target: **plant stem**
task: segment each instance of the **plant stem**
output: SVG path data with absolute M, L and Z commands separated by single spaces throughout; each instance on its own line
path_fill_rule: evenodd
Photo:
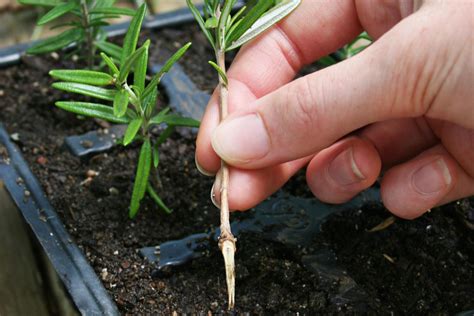
M 228 193 L 229 181 L 229 169 L 227 165 L 224 161 L 221 161 L 221 170 L 220 175 L 221 179 L 220 200 L 220 224 L 221 233 L 219 237 L 219 246 L 223 255 L 225 264 L 228 295 L 228 299 L 229 309 L 233 308 L 235 301 L 235 267 L 234 256 L 236 249 L 236 240 L 231 231 L 229 215 Z M 221 122 L 228 116 L 228 88 L 223 78 L 219 77 L 219 92 L 220 98 L 219 102 L 220 114 L 220 120 Z M 225 52 L 222 48 L 217 51 L 216 58 L 219 66 L 226 74 L 225 61 Z
M 93 56 L 94 58 L 93 39 L 92 28 L 90 25 L 90 19 L 89 12 L 86 0 L 81 0 L 82 20 L 82 25 L 86 34 L 86 43 L 87 65 L 90 70 L 93 66 Z

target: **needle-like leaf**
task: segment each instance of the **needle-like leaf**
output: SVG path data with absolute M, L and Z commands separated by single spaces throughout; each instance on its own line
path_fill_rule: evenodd
M 134 16 L 135 14 L 135 10 L 127 8 L 109 7 L 107 8 L 96 8 L 90 11 L 91 14 L 102 14 L 119 15 Z
M 19 0 L 19 4 L 20 3 L 24 5 L 33 5 L 49 7 L 56 6 L 61 4 L 64 2 L 61 0 Z
M 207 62 L 217 71 L 219 75 L 222 79 L 225 85 L 228 86 L 228 79 L 226 74 L 223 69 L 222 69 L 214 62 L 212 61 Z
M 120 60 L 120 64 L 123 65 L 125 61 L 136 49 L 137 43 L 141 28 L 142 23 L 146 13 L 146 5 L 143 3 L 137 11 L 130 23 L 130 25 L 125 37 L 123 47 L 122 54 Z
M 119 72 L 119 70 L 115 64 L 110 57 L 109 57 L 104 53 L 102 52 L 100 55 L 109 68 L 111 72 L 114 76 L 118 76 Z
M 109 101 L 113 101 L 115 97 L 116 91 L 94 86 L 84 84 L 67 82 L 57 82 L 52 84 L 52 87 L 64 91 L 76 93 L 100 99 Z
M 188 6 L 201 29 L 204 34 L 213 48 L 215 49 L 215 46 L 214 39 L 210 31 L 206 28 L 206 24 L 199 11 L 193 3 L 192 0 L 186 0 Z
M 218 25 L 217 30 L 217 37 L 219 48 L 221 48 L 225 49 L 225 32 L 227 28 L 226 27 L 229 20 L 230 14 L 233 6 L 235 2 L 235 0 L 226 0 L 225 2 L 224 0 L 224 5 L 220 16 Z
M 143 122 L 143 118 L 140 117 L 135 119 L 130 122 L 125 133 L 124 138 L 123 145 L 126 146 L 130 144 L 135 138 Z
M 161 115 L 159 114 L 155 116 L 150 120 L 150 124 L 154 124 L 158 125 L 164 123 L 175 126 L 200 127 L 200 122 L 194 119 L 180 116 L 181 115 L 173 114 Z
M 114 98 L 113 107 L 113 111 L 115 116 L 120 117 L 124 116 L 127 110 L 129 102 L 129 96 L 128 92 L 124 89 L 118 90 Z
M 296 9 L 301 2 L 301 0 L 283 0 L 277 5 L 271 9 L 263 15 L 240 37 L 236 40 L 231 42 L 230 46 L 226 48 L 226 52 L 237 48 L 251 40 L 259 35 L 265 31 L 279 21 L 285 17 L 295 9 Z
M 151 42 L 147 41 L 147 46 L 144 52 L 139 58 L 136 63 L 134 73 L 134 84 L 139 90 L 142 93 L 145 88 L 145 83 L 148 65 L 148 51 L 150 43 Z
M 71 29 L 53 37 L 51 37 L 40 42 L 27 50 L 27 53 L 32 54 L 42 54 L 52 52 L 67 46 L 72 43 L 79 41 L 83 36 L 83 31 L 79 29 Z
M 167 213 L 170 214 L 172 213 L 172 210 L 167 207 L 155 191 L 152 187 L 151 184 L 148 184 L 147 189 L 147 191 L 150 196 L 155 202 L 158 205 Z
M 121 56 L 123 51 L 121 47 L 115 44 L 104 41 L 99 41 L 95 43 L 95 46 L 99 48 L 99 50 L 105 53 L 115 59 L 116 61 L 120 62 Z
M 160 70 L 159 72 L 155 74 L 150 82 L 145 89 L 143 94 L 143 98 L 145 98 L 149 96 L 149 95 L 153 90 L 159 83 L 164 74 L 168 72 L 172 67 L 184 54 L 189 48 L 191 45 L 191 43 L 188 43 L 185 45 L 176 52 L 165 64 Z
M 133 189 L 131 202 L 130 206 L 129 217 L 134 218 L 139 210 L 140 203 L 143 198 L 148 185 L 148 180 L 151 167 L 152 154 L 150 140 L 146 138 L 141 148 L 135 180 Z
M 71 11 L 78 7 L 77 3 L 76 3 L 72 1 L 68 1 L 70 2 L 63 3 L 56 6 L 44 15 L 37 23 L 39 25 L 43 25 L 58 18 Z
M 274 5 L 273 1 L 258 1 L 245 15 L 243 18 L 232 23 L 231 22 L 232 26 L 226 35 L 226 45 L 230 45 L 236 40 L 240 38 L 260 17 L 270 8 Z
M 129 56 L 125 59 L 124 63 L 121 64 L 120 71 L 118 78 L 118 83 L 122 83 L 126 81 L 128 75 L 137 62 L 148 49 L 150 42 L 148 39 L 143 46 L 139 49 L 135 51 Z
M 158 148 L 159 144 L 155 144 L 153 147 L 153 164 L 154 168 L 158 168 L 159 163 L 160 159 L 159 151 Z
M 112 84 L 114 80 L 113 77 L 106 73 L 94 71 L 86 70 L 53 70 L 48 73 L 54 78 L 60 80 L 97 86 L 104 86 Z
M 112 107 L 106 105 L 94 103 L 82 102 L 76 102 L 72 101 L 68 102 L 64 101 L 58 101 L 55 105 L 60 108 L 67 111 L 81 115 L 89 117 L 93 117 L 105 120 L 114 123 L 120 123 L 122 124 L 129 123 L 131 119 L 129 116 L 124 116 L 120 118 L 116 117 L 113 113 Z

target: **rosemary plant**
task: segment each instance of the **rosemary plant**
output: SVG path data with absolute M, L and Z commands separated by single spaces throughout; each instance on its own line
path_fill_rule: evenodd
M 62 49 L 72 44 L 75 44 L 82 49 L 82 54 L 86 59 L 89 68 L 92 68 L 96 49 L 94 43 L 97 40 L 105 37 L 102 27 L 108 24 L 107 19 L 117 18 L 123 15 L 128 15 L 133 16 L 135 11 L 130 9 L 113 7 L 115 0 L 18 0 L 21 4 L 42 6 L 50 9 L 47 13 L 38 20 L 37 25 L 42 26 L 66 15 L 70 16 L 67 22 L 62 22 L 52 25 L 51 29 L 62 27 L 69 27 L 58 35 L 44 40 L 30 48 L 27 52 L 31 54 L 44 54 Z
M 217 71 L 219 78 L 219 89 L 220 121 L 224 120 L 228 113 L 228 79 L 226 74 L 225 53 L 238 48 L 251 40 L 285 17 L 298 6 L 301 0 L 276 0 L 254 1 L 252 7 L 244 7 L 232 15 L 232 10 L 237 0 L 205 0 L 203 8 L 204 16 L 200 13 L 191 0 L 186 1 L 205 36 L 214 50 L 216 61 L 209 61 L 210 65 Z M 236 238 L 232 235 L 229 219 L 228 191 L 229 181 L 229 170 L 227 164 L 222 160 L 221 165 L 221 203 L 220 208 L 221 232 L 219 240 L 219 246 L 222 252 L 225 264 L 229 309 L 233 308 L 235 301 L 235 269 L 234 256 L 236 249 Z
M 170 113 L 168 108 L 156 113 L 158 91 L 157 86 L 163 76 L 182 56 L 191 45 L 187 44 L 178 50 L 165 64 L 161 70 L 146 83 L 148 56 L 150 41 L 146 41 L 141 47 L 137 48 L 139 34 L 146 10 L 146 5 L 142 5 L 137 11 L 131 22 L 130 26 L 124 40 L 124 45 L 120 48 L 121 60 L 120 65 L 116 65 L 108 55 L 102 52 L 101 56 L 108 68 L 109 72 L 102 72 L 87 70 L 53 70 L 49 73 L 52 77 L 62 81 L 53 83 L 53 88 L 111 102 L 112 106 L 99 103 L 72 101 L 60 101 L 56 103 L 57 107 L 80 115 L 98 118 L 115 123 L 128 124 L 122 143 L 124 147 L 135 141 L 142 142 L 138 163 L 129 212 L 130 219 L 135 216 L 146 193 L 166 212 L 171 212 L 156 192 L 152 182 L 158 179 L 157 169 L 159 162 L 159 153 L 158 148 L 170 135 L 176 126 L 199 127 L 199 122 L 189 118 L 185 118 Z M 166 124 L 166 128 L 156 140 L 150 132 L 151 127 L 161 124 Z M 151 172 L 156 173 L 155 177 L 150 177 Z

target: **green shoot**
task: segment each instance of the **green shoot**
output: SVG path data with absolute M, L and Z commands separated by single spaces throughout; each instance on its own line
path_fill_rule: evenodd
M 93 67 L 96 48 L 94 43 L 97 39 L 105 37 L 102 27 L 108 24 L 107 19 L 117 18 L 123 15 L 133 16 L 135 11 L 130 9 L 113 7 L 115 0 L 91 1 L 93 0 L 18 0 L 21 4 L 42 6 L 49 8 L 48 12 L 38 20 L 37 25 L 44 25 L 55 21 L 64 16 L 68 15 L 68 22 L 64 23 L 56 23 L 51 26 L 51 29 L 64 26 L 69 26 L 69 28 L 60 34 L 42 41 L 30 48 L 27 52 L 31 54 L 44 54 L 62 49 L 74 44 L 81 48 L 87 61 L 88 69 Z
M 187 0 L 187 4 L 205 36 L 214 50 L 216 61 L 209 61 L 210 65 L 217 71 L 219 78 L 219 85 L 220 121 L 224 120 L 228 113 L 228 81 L 225 64 L 225 53 L 235 49 L 252 40 L 289 14 L 300 4 L 301 0 L 274 0 L 256 1 L 252 7 L 244 8 L 232 15 L 232 9 L 237 0 L 204 0 L 203 15 L 199 12 L 191 0 Z M 225 264 L 229 309 L 233 308 L 235 300 L 235 271 L 234 256 L 236 249 L 236 240 L 231 231 L 229 216 L 228 194 L 229 176 L 228 166 L 222 160 L 221 165 L 221 203 L 220 207 L 221 211 L 221 234 L 219 238 L 219 246 L 222 252 Z
M 158 178 L 156 169 L 159 161 L 159 153 L 158 148 L 170 135 L 176 126 L 199 127 L 199 122 L 189 118 L 184 118 L 176 114 L 169 113 L 168 107 L 157 113 L 158 85 L 161 79 L 182 56 L 190 46 L 189 42 L 172 56 L 161 70 L 147 84 L 146 79 L 150 41 L 146 41 L 142 46 L 137 48 L 137 43 L 146 6 L 142 5 L 132 19 L 131 25 L 125 37 L 124 45 L 120 48 L 122 61 L 118 66 L 104 51 L 100 54 L 108 68 L 109 72 L 104 72 L 85 70 L 50 70 L 50 75 L 54 78 L 62 81 L 53 83 L 53 87 L 60 90 L 83 95 L 109 102 L 108 104 L 72 101 L 57 101 L 56 106 L 60 108 L 80 115 L 102 119 L 115 123 L 128 124 L 122 143 L 123 147 L 135 142 L 142 142 L 129 210 L 130 218 L 136 217 L 140 204 L 146 193 L 167 213 L 171 212 L 158 195 L 152 183 Z M 168 128 L 155 140 L 150 131 L 151 127 L 165 123 Z M 150 176 L 155 173 L 155 177 Z

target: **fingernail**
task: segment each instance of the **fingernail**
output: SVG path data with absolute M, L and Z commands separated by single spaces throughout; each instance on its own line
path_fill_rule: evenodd
M 213 173 L 204 169 L 199 163 L 195 154 L 195 164 L 198 171 L 202 174 L 206 176 L 211 177 L 215 175 L 215 173 Z
M 220 208 L 220 204 L 219 206 L 216 200 L 215 187 L 215 183 L 214 183 L 211 189 L 210 193 L 210 197 L 211 201 L 215 207 Z
M 220 172 L 218 172 L 210 192 L 210 198 L 213 205 L 220 209 L 220 205 L 217 201 L 216 197 L 220 190 L 220 185 L 221 179 Z
M 340 153 L 330 164 L 328 168 L 328 172 L 331 177 L 337 184 L 345 186 L 357 183 L 362 181 L 366 178 L 362 173 L 354 160 L 353 151 L 352 147 Z
M 212 145 L 217 154 L 226 161 L 244 163 L 264 157 L 270 151 L 270 140 L 262 120 L 257 114 L 251 114 L 233 119 L 229 121 L 225 121 L 217 127 L 212 137 Z
M 443 158 L 439 158 L 439 159 L 432 161 L 418 169 L 413 175 L 412 182 L 414 187 L 419 193 L 424 194 L 433 194 L 438 192 L 446 188 L 451 184 L 452 178 L 449 170 Z

